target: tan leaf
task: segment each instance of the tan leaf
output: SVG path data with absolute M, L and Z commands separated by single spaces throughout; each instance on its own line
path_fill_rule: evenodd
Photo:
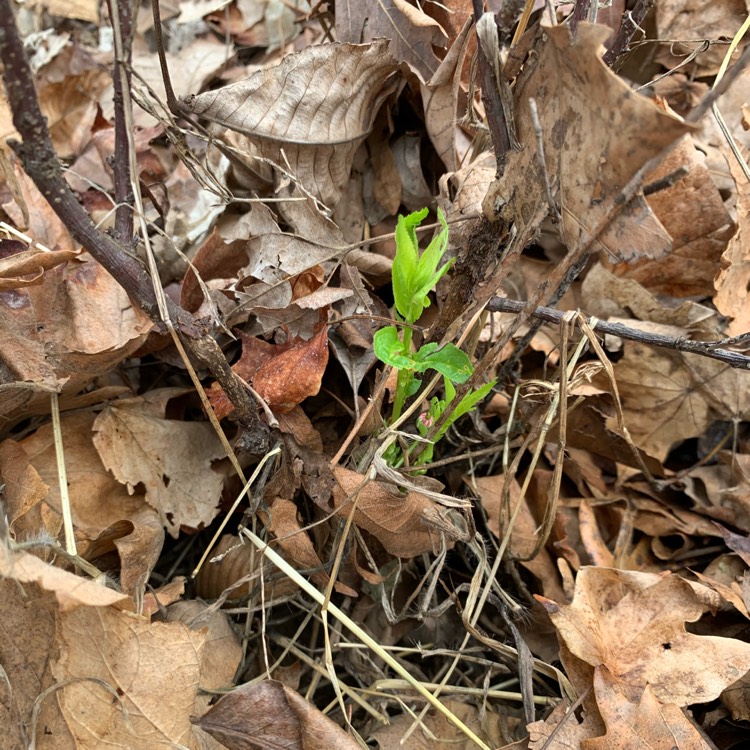
M 542 129 L 548 179 L 562 213 L 562 239 L 569 249 L 577 247 L 613 214 L 621 191 L 647 162 L 688 130 L 688 125 L 658 109 L 651 101 L 633 91 L 604 65 L 599 56 L 610 29 L 581 23 L 574 41 L 567 26 L 546 29 L 541 38 L 538 63 L 527 64 L 514 87 L 516 127 L 522 150 L 509 152 L 503 177 L 491 185 L 484 204 L 488 216 L 499 215 L 523 228 L 540 220 L 539 207 L 546 204 L 545 182 L 537 156 L 536 135 L 529 109 L 529 97 L 535 98 Z M 639 257 L 657 257 L 669 250 L 669 238 L 641 196 L 636 196 L 598 239 L 611 256 L 623 261 Z
M 165 389 L 149 393 L 150 403 L 142 398 L 130 399 L 108 407 L 96 418 L 94 443 L 104 464 L 131 493 L 139 483 L 145 486 L 145 500 L 158 512 L 162 523 L 175 539 L 182 525 L 194 528 L 209 524 L 217 514 L 223 481 L 221 474 L 212 470 L 212 463 L 224 457 L 224 450 L 213 429 L 208 423 L 189 422 L 164 419 L 167 398 L 175 391 Z
M 456 118 L 460 85 L 461 67 L 464 59 L 472 25 L 468 18 L 463 28 L 452 44 L 445 58 L 427 84 L 421 87 L 422 98 L 425 114 L 425 127 L 432 143 L 448 171 L 453 173 L 457 168 L 455 141 L 457 127 Z
M 646 686 L 639 700 L 633 702 L 624 694 L 618 681 L 604 665 L 596 668 L 594 676 L 594 687 L 599 711 L 606 725 L 606 735 L 581 741 L 581 750 L 635 750 L 639 748 L 653 750 L 710 750 L 710 745 L 706 743 L 701 732 L 682 710 L 676 704 L 665 704 L 656 698 L 650 686 Z
M 125 610 L 132 610 L 132 602 L 128 596 L 88 579 L 84 579 L 74 574 L 53 566 L 28 553 L 23 552 L 11 553 L 0 555 L 0 575 L 17 583 L 32 583 L 38 585 L 42 590 L 54 594 L 60 611 L 65 612 L 80 607 L 114 607 Z
M 3 624 L 3 636 L 0 640 L 0 660 L 4 673 L 5 694 L 0 700 L 0 725 L 3 729 L 0 745 L 5 750 L 18 750 L 30 747 L 23 717 L 29 717 L 38 696 L 55 682 L 50 672 L 50 662 L 56 653 L 55 628 L 57 602 L 53 593 L 30 581 L 41 581 L 45 572 L 64 579 L 60 589 L 63 595 L 72 592 L 81 581 L 78 577 L 48 565 L 28 554 L 6 556 L 4 552 L 0 557 L 0 618 Z M 49 717 L 43 714 L 40 719 L 61 750 L 67 750 L 73 744 L 63 722 L 47 722 Z M 16 566 L 16 561 L 20 569 L 16 578 L 10 577 L 14 572 L 8 565 Z M 95 588 L 107 591 L 104 587 L 91 583 Z
M 259 683 L 241 686 L 223 698 L 195 723 L 218 740 L 229 750 L 247 750 L 254 747 L 282 747 L 289 750 L 358 750 L 359 746 L 356 741 L 300 695 L 276 680 L 267 680 Z
M 207 634 L 205 629 L 195 632 L 181 622 L 154 622 L 107 608 L 82 607 L 59 616 L 57 631 L 60 655 L 52 667 L 54 677 L 67 686 L 56 694 L 59 709 L 79 748 L 92 750 L 105 744 L 139 750 L 150 750 L 156 745 L 181 745 L 192 748 L 196 745 L 190 717 L 194 710 Z
M 334 207 L 348 178 L 355 152 L 370 131 L 376 111 L 396 87 L 395 66 L 387 52 L 388 41 L 380 40 L 372 44 L 356 45 L 334 43 L 311 46 L 300 52 L 289 55 L 276 67 L 260 71 L 244 81 L 186 99 L 185 106 L 202 117 L 245 135 L 259 155 L 289 170 L 309 190 L 330 207 Z
M 6 291 L 42 283 L 42 279 L 44 271 L 68 261 L 77 256 L 78 252 L 70 250 L 48 252 L 33 248 L 3 258 L 0 262 L 0 291 Z
M 716 3 L 694 3 L 690 0 L 662 0 L 656 6 L 656 26 L 658 39 L 663 40 L 663 45 L 656 59 L 669 70 L 685 61 L 684 55 L 698 51 L 689 40 L 704 39 L 732 38 L 745 20 L 747 16 L 748 6 L 744 0 L 732 0 Z M 716 73 L 726 53 L 714 45 L 710 45 L 705 51 L 700 51 L 688 69 L 694 74 L 690 77 L 702 78 Z
M 124 592 L 138 600 L 149 576 L 160 555 L 164 534 L 155 511 L 147 505 L 141 493 L 132 496 L 106 470 L 93 443 L 94 414 L 88 411 L 63 415 L 61 420 L 62 436 L 68 480 L 68 495 L 79 554 L 90 561 L 118 550 L 120 559 L 117 574 Z M 18 443 L 7 439 L 0 447 L 0 470 L 5 478 L 10 527 L 17 540 L 24 541 L 46 535 L 58 539 L 62 529 L 61 501 L 52 426 L 48 424 Z
M 646 177 L 648 184 L 664 178 L 680 168 L 686 168 L 689 173 L 675 184 L 648 197 L 649 205 L 672 239 L 672 250 L 662 258 L 641 260 L 632 264 L 621 264 L 615 267 L 615 273 L 638 281 L 653 293 L 677 297 L 710 296 L 714 288 L 714 280 L 720 267 L 720 261 L 735 228 L 705 162 L 705 158 L 695 147 L 692 137 L 686 135 L 660 164 L 658 168 Z
M 454 750 L 475 750 L 477 746 L 475 742 L 467 738 L 442 714 L 431 707 L 417 730 L 404 743 L 403 738 L 413 723 L 413 718 L 406 713 L 399 714 L 392 718 L 388 726 L 377 726 L 367 738 L 369 742 L 376 741 L 378 750 L 431 750 L 441 745 L 449 746 Z M 505 747 L 503 740 L 503 720 L 498 713 L 491 711 L 481 711 L 476 707 L 456 699 L 442 698 L 440 702 L 491 747 L 496 748 Z M 439 738 L 437 744 L 434 738 Z
M 333 492 L 333 501 L 339 516 L 346 518 L 351 512 L 352 504 L 356 501 L 356 508 L 354 512 L 354 523 L 374 536 L 390 554 L 407 559 L 422 553 L 434 551 L 439 543 L 437 534 L 431 532 L 425 521 L 425 511 L 431 510 L 432 503 L 426 496 L 416 492 L 402 493 L 394 486 L 378 481 L 365 482 L 365 476 L 338 466 L 334 471 L 336 482 Z
M 731 638 L 695 635 L 686 631 L 685 622 L 696 622 L 707 608 L 688 583 L 677 576 L 640 574 L 605 568 L 584 567 L 577 574 L 574 601 L 569 605 L 558 605 L 547 599 L 542 600 L 561 638 L 573 654 L 594 667 L 604 666 L 614 677 L 629 702 L 639 702 L 647 684 L 659 701 L 683 706 L 711 701 L 750 668 L 750 644 Z
M 300 588 L 286 576 L 279 577 L 273 565 L 264 561 L 251 545 L 244 543 L 237 535 L 224 534 L 213 550 L 211 558 L 204 564 L 195 580 L 196 594 L 202 598 L 212 600 L 223 596 L 228 601 L 235 601 L 258 591 L 261 585 L 260 574 L 262 568 L 263 574 L 264 598 L 266 602 L 296 594 Z
M 445 47 L 448 37 L 438 22 L 406 0 L 380 0 L 376 3 L 364 3 L 357 0 L 346 0 L 336 5 L 336 30 L 338 40 L 346 42 L 371 41 L 380 38 L 392 39 L 392 54 L 399 61 L 405 61 L 419 74 L 423 82 L 429 80 L 440 64 L 432 46 Z
M 99 21 L 99 4 L 98 0 L 45 0 L 42 2 L 35 2 L 31 5 L 43 5 L 52 15 L 59 16 L 66 18 L 77 19 L 91 22 L 95 24 Z
M 614 365 L 615 376 L 624 411 L 625 425 L 636 445 L 657 459 L 664 460 L 672 446 L 679 441 L 702 434 L 712 419 L 707 396 L 699 387 L 692 370 L 679 353 L 628 341 L 624 348 L 624 357 Z M 603 388 L 607 388 L 606 379 L 598 375 L 594 382 Z M 615 417 L 608 419 L 608 428 L 616 430 Z M 640 324 L 639 328 L 655 330 L 659 327 Z
M 64 382 L 68 393 L 76 392 L 96 377 L 110 370 L 139 347 L 153 326 L 149 318 L 132 304 L 123 289 L 99 264 L 92 260 L 81 262 L 74 260 L 46 271 L 40 284 L 7 292 L 6 304 L 0 306 L 0 358 L 9 369 L 16 384 L 5 388 L 0 399 L 0 412 L 11 421 L 18 414 L 26 416 L 50 396 L 34 393 L 34 385 L 40 391 L 56 388 Z M 36 215 L 36 205 L 29 203 L 32 218 Z
M 750 330 L 750 184 L 734 158 L 730 156 L 727 160 L 736 185 L 737 195 L 737 231 L 730 241 L 722 258 L 722 268 L 716 277 L 714 301 L 720 313 L 732 319 L 726 331 L 726 336 L 734 336 Z
M 253 386 L 269 405 L 272 408 L 283 412 L 291 410 L 306 398 L 317 394 L 320 388 L 322 377 L 328 362 L 328 327 L 324 326 L 316 336 L 308 341 L 296 344 L 260 367 L 253 378 Z

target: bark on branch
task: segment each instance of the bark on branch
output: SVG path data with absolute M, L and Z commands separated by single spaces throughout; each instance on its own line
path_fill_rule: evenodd
M 30 67 L 15 22 L 10 0 L 0 0 L 0 60 L 3 64 L 3 77 L 15 127 L 21 136 L 23 143 L 10 143 L 20 158 L 26 172 L 71 234 L 115 279 L 127 293 L 132 303 L 140 308 L 162 329 L 164 324 L 160 317 L 152 280 L 137 258 L 127 253 L 123 247 L 110 236 L 96 227 L 68 185 L 53 146 L 45 118 L 41 111 Z M 191 314 L 167 298 L 169 318 L 191 352 L 220 383 L 236 408 L 239 421 L 246 430 L 257 432 L 259 425 L 257 405 L 232 372 L 221 350 L 212 337 L 197 327 Z

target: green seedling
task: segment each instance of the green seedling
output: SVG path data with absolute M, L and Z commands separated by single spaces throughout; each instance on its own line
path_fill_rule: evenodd
M 391 424 L 400 417 L 406 400 L 417 392 L 422 382 L 418 375 L 432 369 L 443 375 L 446 399 L 432 398 L 428 411 L 422 414 L 417 421 L 417 428 L 424 437 L 433 425 L 450 406 L 451 414 L 435 436 L 431 445 L 419 455 L 419 464 L 431 461 L 434 445 L 456 419 L 472 410 L 490 391 L 495 381 L 467 393 L 457 404 L 452 403 L 456 397 L 455 385 L 465 383 L 473 373 L 473 367 L 467 354 L 451 343 L 439 347 L 436 343 L 425 344 L 416 352 L 412 352 L 412 327 L 430 304 L 429 294 L 452 265 L 453 259 L 440 265 L 447 249 L 448 229 L 443 213 L 439 210 L 438 215 L 442 228 L 423 253 L 419 253 L 416 229 L 429 212 L 427 208 L 404 217 L 399 215 L 396 231 L 396 253 L 393 264 L 392 281 L 397 323 L 401 323 L 401 333 L 396 326 L 387 326 L 374 335 L 374 352 L 380 360 L 397 369 L 397 385 L 391 420 Z M 395 463 L 401 463 L 403 459 L 396 450 L 394 455 L 386 455 Z

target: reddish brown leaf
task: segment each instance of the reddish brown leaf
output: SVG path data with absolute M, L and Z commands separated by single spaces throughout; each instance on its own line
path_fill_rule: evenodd
M 307 397 L 315 395 L 319 392 L 323 373 L 328 363 L 328 326 L 324 326 L 315 337 L 306 342 L 302 342 L 291 347 L 260 367 L 253 379 L 253 386 L 272 409 L 284 412 L 290 411 Z

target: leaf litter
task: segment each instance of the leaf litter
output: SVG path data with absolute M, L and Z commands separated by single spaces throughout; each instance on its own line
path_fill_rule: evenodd
M 710 115 L 697 124 L 682 120 L 707 94 L 727 52 L 719 39 L 741 37 L 745 3 L 694 6 L 661 0 L 610 69 L 600 60 L 606 45 L 619 49 L 624 3 L 590 24 L 599 3 L 582 2 L 522 15 L 523 3 L 494 3 L 503 52 L 487 80 L 468 2 L 277 2 L 187 0 L 160 8 L 177 107 L 169 110 L 149 8 L 132 14 L 133 160 L 144 207 L 142 231 L 122 248 L 143 258 L 146 232 L 163 288 L 219 343 L 236 378 L 258 403 L 260 426 L 249 434 L 215 374 L 185 357 L 78 241 L 36 187 L 9 140 L 18 138 L 5 89 L 0 94 L 0 299 L 2 538 L 0 565 L 1 748 L 156 748 L 374 747 L 595 748 L 740 746 L 750 720 L 750 488 L 746 346 L 748 295 L 747 69 L 717 103 L 730 129 L 723 136 Z M 99 3 L 46 1 L 34 14 L 14 2 L 15 19 L 30 51 L 39 100 L 72 191 L 96 222 L 123 244 L 117 111 L 112 98 L 113 31 Z M 426 208 L 430 215 L 414 236 L 423 250 L 448 224 L 447 271 L 405 338 L 390 284 L 400 216 Z M 473 363 L 469 383 L 445 384 L 423 372 L 394 419 L 397 372 L 375 358 L 372 339 L 390 325 L 394 347 L 407 340 L 438 353 L 456 345 Z M 488 79 L 509 95 L 518 148 L 502 151 Z M 481 396 L 432 448 L 446 403 L 475 392 Z M 570 313 L 558 324 L 539 322 L 537 304 Z M 598 320 L 626 326 L 629 338 L 597 333 Z M 504 299 L 522 306 L 500 313 Z M 580 307 L 589 323 L 571 322 Z

